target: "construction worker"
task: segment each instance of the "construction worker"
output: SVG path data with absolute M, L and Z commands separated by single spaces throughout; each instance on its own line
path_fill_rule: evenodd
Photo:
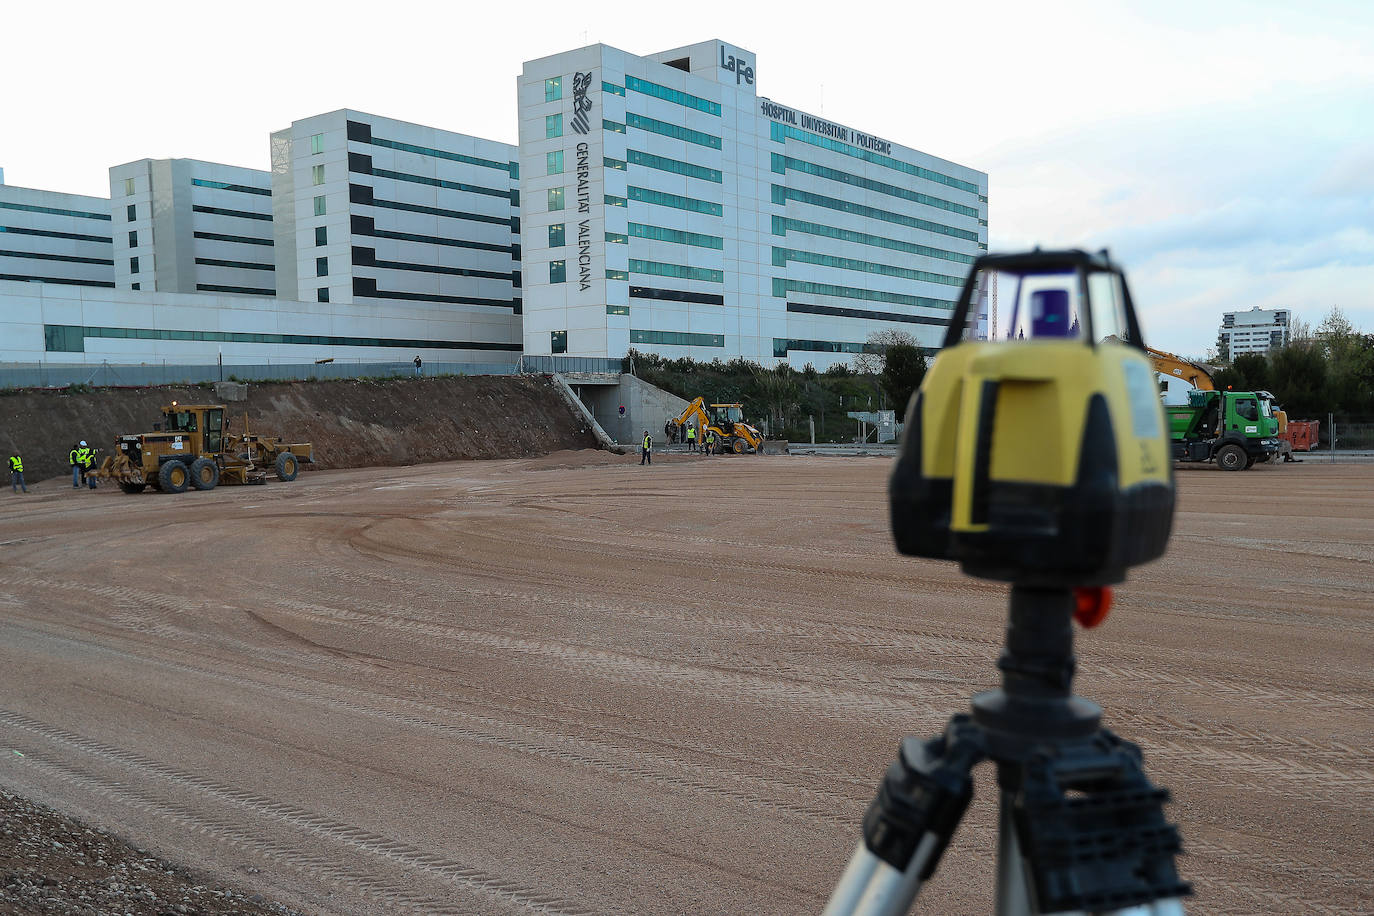
M 697 448 L 696 431 L 696 427 L 690 424 L 687 429 L 687 436 L 688 452 L 696 452 Z
M 415 375 L 418 377 L 422 375 L 422 360 L 418 353 L 415 357 L 413 362 L 415 367 Z
M 704 455 L 705 454 L 709 456 L 713 451 L 715 444 L 715 437 L 714 430 L 708 427 L 706 431 Z
M 652 463 L 651 456 L 651 450 L 652 442 L 647 428 L 643 433 L 641 456 L 641 466 Z
M 82 465 L 78 457 L 79 449 L 86 445 L 83 440 L 79 445 L 74 445 L 69 452 L 69 462 L 71 466 L 73 483 L 73 488 L 79 489 L 81 485 L 81 477 Z
M 82 439 L 81 446 L 78 450 L 78 458 L 82 467 L 82 475 L 85 479 L 88 486 L 92 490 L 97 488 L 96 478 L 91 474 L 91 470 L 94 463 L 96 450 L 87 446 L 86 442 Z
M 8 458 L 11 475 L 12 490 L 17 493 L 22 486 L 23 493 L 27 493 L 27 488 L 24 480 L 22 459 L 17 453 Z

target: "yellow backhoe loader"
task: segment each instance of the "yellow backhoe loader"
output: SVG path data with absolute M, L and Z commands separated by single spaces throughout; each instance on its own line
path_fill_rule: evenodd
M 667 421 L 667 432 L 671 435 L 676 431 L 684 428 L 694 419 L 698 428 L 698 441 L 704 443 L 707 430 L 714 432 L 718 449 L 723 452 L 731 452 L 735 454 L 761 453 L 764 440 L 758 429 L 743 421 L 742 404 L 711 404 L 708 411 L 703 397 L 696 397 L 678 417 Z

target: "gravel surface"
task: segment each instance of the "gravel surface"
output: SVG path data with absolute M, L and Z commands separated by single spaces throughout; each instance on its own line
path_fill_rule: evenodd
M 206 882 L 182 866 L 174 865 L 132 847 L 104 831 L 87 827 L 46 807 L 0 789 L 0 912 L 22 914 L 62 914 L 66 916 L 104 916 L 108 914 L 155 914 L 161 916 L 180 914 L 237 914 L 287 916 L 293 911 L 270 903 L 258 894 L 247 895 Z
M 0 787 L 118 835 L 217 884 L 311 914 L 440 913 L 651 916 L 818 913 L 858 838 L 861 815 L 903 735 L 931 736 L 977 691 L 996 683 L 1007 587 L 962 576 L 953 565 L 895 557 L 888 532 L 885 458 L 658 456 L 650 468 L 629 457 L 584 450 L 531 459 L 317 472 L 288 485 L 135 496 L 47 487 L 0 503 Z M 1216 914 L 1370 914 L 1374 787 L 1374 624 L 1368 571 L 1374 567 L 1374 467 L 1310 463 L 1248 470 L 1180 469 L 1178 515 L 1168 556 L 1130 574 L 1105 625 L 1078 635 L 1079 692 L 1103 704 L 1106 725 L 1143 748 L 1148 775 L 1171 790 L 1187 853 L 1179 867 L 1199 892 L 1189 912 Z M 973 803 L 918 909 L 927 915 L 984 916 L 992 909 L 996 789 L 983 766 Z M 28 865 L 22 854 L 3 904 L 58 886 L 92 891 L 111 875 Z M 90 849 L 84 855 L 127 864 L 112 874 L 129 900 L 167 868 Z M 152 884 L 162 906 L 182 904 L 181 893 Z M 187 891 L 189 903 L 209 909 L 215 894 Z M 75 827 L 43 839 L 69 845 Z

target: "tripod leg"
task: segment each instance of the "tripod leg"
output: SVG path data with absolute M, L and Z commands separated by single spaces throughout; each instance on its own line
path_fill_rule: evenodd
M 1028 877 L 1025 871 L 1019 842 L 1017 838 L 1011 810 L 1014 799 L 1004 790 L 1001 794 L 998 834 L 998 863 L 995 913 L 999 916 L 1031 916 L 1034 912 L 1029 894 Z
M 920 889 L 925 868 L 932 856 L 942 848 L 943 843 L 935 833 L 928 833 L 922 838 L 905 871 L 900 871 L 870 852 L 865 843 L 861 842 L 821 916 L 902 916 L 908 912 Z
M 924 742 L 909 738 L 903 741 L 898 759 L 890 767 L 864 817 L 864 837 L 824 910 L 824 916 L 900 916 L 908 911 L 922 885 L 933 873 L 972 796 L 971 766 L 983 758 L 981 734 L 965 714 L 952 718 L 943 736 Z

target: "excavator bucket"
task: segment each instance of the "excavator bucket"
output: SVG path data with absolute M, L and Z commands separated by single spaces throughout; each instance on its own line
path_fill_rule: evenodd
M 774 440 L 764 439 L 761 444 L 760 453 L 766 455 L 782 455 L 789 454 L 789 444 L 787 440 Z

